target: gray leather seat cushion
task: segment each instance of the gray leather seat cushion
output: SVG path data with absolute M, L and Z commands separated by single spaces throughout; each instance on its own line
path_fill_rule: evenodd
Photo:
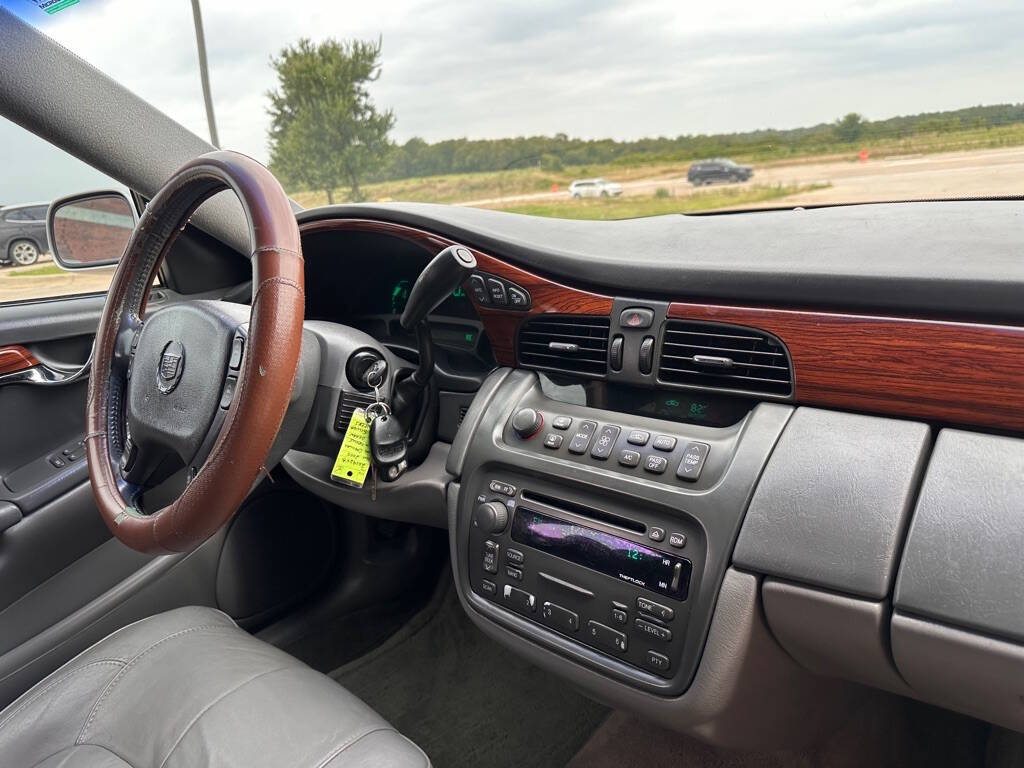
M 9 767 L 82 768 L 171 768 L 209 766 L 237 768 L 272 767 L 335 768 L 354 766 L 429 766 L 425 754 L 362 702 L 332 680 L 238 628 L 224 613 L 208 608 L 189 607 L 151 617 L 112 634 L 46 678 L 0 713 L 0 766 Z

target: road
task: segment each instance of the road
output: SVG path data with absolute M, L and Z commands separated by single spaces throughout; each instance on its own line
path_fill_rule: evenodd
M 755 168 L 754 178 L 744 184 L 792 184 L 796 185 L 831 184 L 828 188 L 771 201 L 771 205 L 834 202 L 866 202 L 883 200 L 1024 194 L 1024 147 L 1005 148 L 896 157 L 869 158 L 866 162 L 839 161 L 781 164 Z M 624 196 L 652 195 L 657 188 L 666 188 L 676 197 L 692 194 L 696 191 L 683 177 L 636 180 L 622 183 Z M 547 192 L 470 201 L 461 205 L 490 206 L 531 201 L 568 199 L 567 192 Z

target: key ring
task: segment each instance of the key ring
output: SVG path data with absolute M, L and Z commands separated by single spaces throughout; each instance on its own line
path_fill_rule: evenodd
M 387 404 L 381 401 L 377 401 L 367 406 L 364 413 L 364 417 L 368 423 L 371 422 L 377 418 L 390 416 L 391 410 Z

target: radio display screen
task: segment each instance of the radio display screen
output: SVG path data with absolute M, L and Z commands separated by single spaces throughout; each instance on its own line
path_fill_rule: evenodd
M 515 512 L 512 528 L 512 540 L 635 585 L 680 601 L 687 599 L 692 566 L 689 560 L 664 553 L 635 542 L 591 528 L 566 521 L 520 506 Z

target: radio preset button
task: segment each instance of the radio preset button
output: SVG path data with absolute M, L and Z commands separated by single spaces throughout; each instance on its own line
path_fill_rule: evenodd
M 668 657 L 652 650 L 648 650 L 645 655 L 645 665 L 653 671 L 664 672 L 669 670 L 671 663 Z
M 587 631 L 590 637 L 594 640 L 596 644 L 604 648 L 621 653 L 625 653 L 628 647 L 628 641 L 625 634 L 598 622 L 592 620 L 588 622 Z
M 687 540 L 686 534 L 676 532 L 670 535 L 668 541 L 670 545 L 675 548 L 681 548 L 685 547 Z
M 654 455 L 653 454 L 647 456 L 644 463 L 644 469 L 649 472 L 656 474 L 663 474 L 667 467 L 667 459 L 661 456 Z
M 524 555 L 521 551 L 513 549 L 506 549 L 506 560 L 510 563 L 517 565 L 523 564 L 524 560 Z
M 612 425 L 606 425 L 601 429 L 590 453 L 592 458 L 605 459 L 609 457 L 620 432 L 620 427 Z
M 551 602 L 543 602 L 541 615 L 544 622 L 564 632 L 576 632 L 579 627 L 579 618 L 578 614 L 571 611 Z
M 572 418 L 564 416 L 558 416 L 553 419 L 552 425 L 555 429 L 562 430 L 566 430 L 572 425 Z
M 489 488 L 492 492 L 510 496 L 514 496 L 516 493 L 516 486 L 496 480 L 492 480 L 489 484 Z
M 660 542 L 665 539 L 665 531 L 662 527 L 652 526 L 648 528 L 648 538 L 653 541 Z M 638 598 L 638 603 L 641 598 Z
M 674 609 L 663 605 L 644 597 L 637 597 L 636 604 L 638 609 L 666 622 L 672 621 L 674 617 Z
M 664 435 L 657 435 L 652 444 L 653 448 L 660 451 L 670 452 L 675 448 L 677 441 L 675 437 Z
M 710 450 L 710 445 L 698 442 L 688 442 L 684 449 L 683 455 L 676 473 L 679 478 L 693 483 L 698 480 L 705 462 Z
M 536 599 L 534 595 L 523 590 L 506 584 L 503 588 L 503 594 L 504 600 L 514 607 L 524 611 L 535 612 L 536 608 Z
M 491 581 L 487 579 L 482 579 L 481 586 L 483 593 L 489 596 L 495 596 L 497 590 L 495 582 Z
M 627 442 L 633 445 L 642 446 L 646 445 L 650 437 L 650 433 L 642 430 L 631 430 L 627 436 Z
M 637 617 L 634 622 L 634 626 L 635 630 L 655 639 L 665 642 L 671 641 L 672 637 L 672 633 L 669 629 Z
M 613 622 L 619 625 L 626 625 L 628 621 L 628 615 L 626 611 L 618 608 L 612 608 L 611 614 Z
M 505 570 L 507 578 L 514 581 L 521 582 L 523 579 L 523 572 L 521 569 L 510 566 L 506 566 Z
M 593 421 L 582 421 L 578 426 L 575 434 L 570 442 L 568 449 L 570 453 L 580 455 L 586 453 L 590 445 L 590 443 L 597 429 L 597 423 Z
M 618 461 L 620 465 L 627 467 L 635 467 L 639 465 L 641 457 L 641 453 L 631 450 L 625 449 L 620 452 Z

